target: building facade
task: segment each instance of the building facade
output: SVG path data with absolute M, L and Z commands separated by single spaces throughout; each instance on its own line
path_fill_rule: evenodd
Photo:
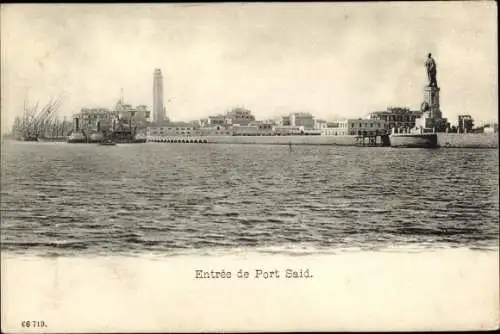
M 314 123 L 315 125 L 314 117 L 309 113 L 297 113 L 290 115 L 291 119 L 291 126 L 301 126 L 305 129 L 311 130 L 314 129 Z
M 226 127 L 232 124 L 232 119 L 229 117 L 225 115 L 217 115 L 213 116 L 209 116 L 208 118 L 209 120 L 208 124 L 211 126 L 219 126 Z
M 329 136 L 362 135 L 376 135 L 387 134 L 388 132 L 385 121 L 381 120 L 371 119 L 346 119 L 348 120 L 335 121 L 327 123 L 327 127 L 321 130 L 321 134 Z
M 374 135 L 387 134 L 389 133 L 388 128 L 386 121 L 382 120 L 374 119 L 350 119 L 339 122 L 340 128 L 346 129 L 345 133 L 349 135 Z
M 322 131 L 322 130 L 327 128 L 327 122 L 324 120 L 319 119 L 315 119 L 314 122 L 314 129 Z
M 253 116 L 251 111 L 247 109 L 239 107 L 237 107 L 228 112 L 226 116 L 231 120 L 231 124 L 238 124 L 244 126 L 248 125 L 252 122 L 255 121 L 255 117 Z
M 395 107 L 389 107 L 384 111 L 377 111 L 370 114 L 369 118 L 373 120 L 379 120 L 384 121 L 385 129 L 389 131 L 393 128 L 400 129 L 405 129 L 409 130 L 415 127 L 416 119 L 422 116 L 422 111 L 409 110 L 409 108 Z
M 152 125 L 147 128 L 147 136 L 150 137 L 176 136 L 193 136 L 196 128 L 192 124 L 183 122 L 174 122 L 162 125 L 157 125 L 159 124 Z
M 281 126 L 275 128 L 275 134 L 278 135 L 299 135 L 304 134 L 304 132 L 305 130 L 303 126 Z
M 97 133 L 98 132 L 102 133 L 120 131 L 132 131 L 144 132 L 149 124 L 150 112 L 146 105 L 140 105 L 134 108 L 133 105 L 125 104 L 121 98 L 116 104 L 113 110 L 106 108 L 82 108 L 79 113 L 73 115 L 73 123 L 72 132 L 83 132 L 87 134 Z
M 82 108 L 79 113 L 73 115 L 73 131 L 76 132 L 92 133 L 102 131 L 112 131 L 115 122 L 117 117 L 113 112 L 106 108 Z

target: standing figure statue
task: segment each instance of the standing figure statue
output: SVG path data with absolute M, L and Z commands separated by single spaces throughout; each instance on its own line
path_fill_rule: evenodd
M 428 78 L 429 82 L 429 86 L 432 86 L 437 87 L 437 82 L 436 77 L 437 71 L 436 64 L 430 53 L 429 53 L 426 61 L 425 64 L 427 71 Z

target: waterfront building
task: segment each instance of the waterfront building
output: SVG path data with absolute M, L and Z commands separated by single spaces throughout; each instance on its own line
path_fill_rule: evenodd
M 147 128 L 147 137 L 170 136 L 192 136 L 196 128 L 191 123 L 183 122 L 169 122 L 171 123 L 166 123 L 162 125 L 155 124 L 151 125 Z
M 275 128 L 275 134 L 280 135 L 299 135 L 304 134 L 304 127 L 302 126 L 280 126 Z
M 303 126 L 305 130 L 306 129 L 314 129 L 314 117 L 309 113 L 295 113 L 289 116 L 291 116 L 291 125 L 294 126 Z
M 279 121 L 279 126 L 282 127 L 287 127 L 292 126 L 291 120 L 291 116 L 289 115 L 287 116 L 282 116 L 280 120 Z
M 268 121 L 266 121 L 258 125 L 258 133 L 261 135 L 273 135 L 275 131 L 275 125 L 272 123 Z
M 72 132 L 82 132 L 86 134 L 121 131 L 137 131 L 144 132 L 149 123 L 150 112 L 146 105 L 140 105 L 135 108 L 131 105 L 123 103 L 123 97 L 116 104 L 113 110 L 106 108 L 82 108 L 79 113 L 73 114 L 73 121 Z
M 150 115 L 151 113 L 145 105 L 139 105 L 134 108 L 132 105 L 123 103 L 123 99 L 117 102 L 115 107 L 115 111 L 119 119 L 123 122 L 134 123 L 135 126 L 141 129 L 145 128 L 149 125 L 150 121 Z
M 346 134 L 351 135 L 370 135 L 385 134 L 389 133 L 388 128 L 386 121 L 377 119 L 348 119 L 343 121 L 339 121 L 340 128 L 347 129 Z
M 163 101 L 163 78 L 162 74 L 161 69 L 154 69 L 153 86 L 153 120 L 155 124 L 162 124 L 165 120 L 165 109 Z
M 302 126 L 305 129 L 315 129 L 315 121 L 314 117 L 309 113 L 299 112 L 301 113 L 290 113 L 289 115 L 283 116 L 278 120 L 277 125 L 281 127 L 298 127 Z
M 231 124 L 248 125 L 252 122 L 255 121 L 255 118 L 250 110 L 241 107 L 237 107 L 230 110 L 232 111 L 227 112 L 226 117 L 228 119 L 230 119 Z
M 314 128 L 315 130 L 319 130 L 321 131 L 327 128 L 327 121 L 319 119 L 315 119 L 314 122 Z
M 202 136 L 218 136 L 222 135 L 229 136 L 233 135 L 233 128 L 231 127 L 227 128 L 219 126 L 205 126 L 207 127 L 202 127 L 198 129 L 195 131 L 195 135 Z
M 106 108 L 82 108 L 79 113 L 73 115 L 73 131 L 77 132 L 82 131 L 86 133 L 90 133 L 102 131 L 112 131 L 113 123 L 116 118 L 116 116 L 113 112 Z
M 327 127 L 321 130 L 321 135 L 333 136 L 356 135 L 373 135 L 384 134 L 388 133 L 385 121 L 381 120 L 373 119 L 363 119 L 359 118 L 357 119 L 351 119 L 328 122 Z
M 369 119 L 374 120 L 380 120 L 384 121 L 386 130 L 389 131 L 393 128 L 404 129 L 411 129 L 415 127 L 416 121 L 422 115 L 422 111 L 409 110 L 409 108 L 401 107 L 389 107 L 384 111 L 377 111 L 373 112 L 369 115 Z
M 218 126 L 227 127 L 233 123 L 231 118 L 225 115 L 218 115 L 214 116 L 210 116 L 208 117 L 209 121 L 208 124 L 210 124 L 212 126 Z M 235 123 L 238 124 L 240 123 Z
M 320 130 L 322 135 L 332 136 L 343 135 L 349 135 L 347 125 L 345 121 L 332 121 L 330 122 L 326 122 L 325 126 Z
M 206 128 L 211 128 L 216 129 L 213 131 L 230 131 L 231 133 L 233 127 L 238 125 L 241 126 L 256 126 L 262 122 L 257 122 L 250 110 L 240 107 L 236 107 L 229 111 L 224 114 L 221 114 L 210 116 L 206 119 L 201 119 L 199 122 L 201 129 Z M 242 128 L 236 131 L 242 131 Z M 210 132 L 209 130 L 203 130 Z

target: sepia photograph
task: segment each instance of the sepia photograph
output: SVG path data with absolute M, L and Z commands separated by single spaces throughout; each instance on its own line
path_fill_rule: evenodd
M 1 45 L 1 225 L 1 331 L 7 333 L 399 331 L 492 330 L 500 327 L 499 228 L 498 63 L 497 3 L 492 1 L 348 2 L 57 4 L 1 4 Z

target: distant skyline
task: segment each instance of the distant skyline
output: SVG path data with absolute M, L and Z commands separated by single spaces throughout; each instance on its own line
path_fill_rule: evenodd
M 152 110 L 154 68 L 162 70 L 166 115 L 175 120 L 193 120 L 224 112 L 235 106 L 242 106 L 251 110 L 258 120 L 303 111 L 324 119 L 362 117 L 373 111 L 384 110 L 388 105 L 418 109 L 423 99 L 423 88 L 427 81 L 424 63 L 429 52 L 437 62 L 437 78 L 441 91 L 441 107 L 444 117 L 454 124 L 458 114 L 469 114 L 477 121 L 497 121 L 498 90 L 496 2 L 345 3 L 158 4 L 1 4 L 2 132 L 10 130 L 14 118 L 22 113 L 24 99 L 46 103 L 51 98 L 62 96 L 61 116 L 70 116 L 85 107 L 113 107 L 123 88 L 125 103 L 135 105 L 145 104 Z

